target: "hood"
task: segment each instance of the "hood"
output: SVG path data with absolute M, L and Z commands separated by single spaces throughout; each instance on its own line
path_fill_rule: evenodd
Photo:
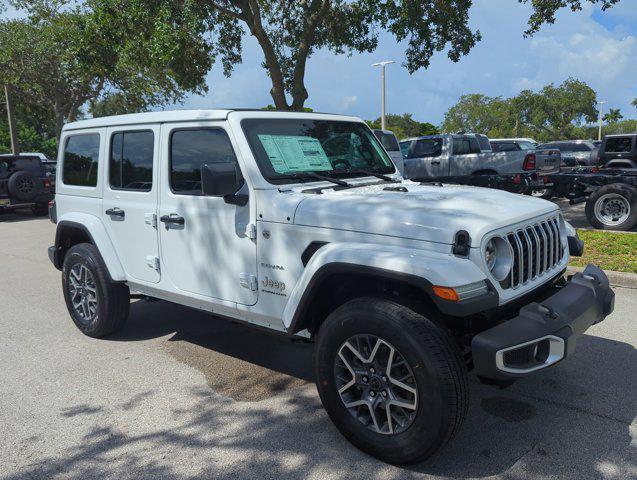
M 383 184 L 336 191 L 329 190 L 320 195 L 307 196 L 298 206 L 294 218 L 294 224 L 361 232 L 449 244 L 453 243 L 457 231 L 464 230 L 470 234 L 473 247 L 487 232 L 557 211 L 558 207 L 552 203 L 538 198 L 485 188 L 451 185 L 422 185 L 407 182 L 399 186 L 407 188 L 407 192 L 383 190 L 398 184 Z

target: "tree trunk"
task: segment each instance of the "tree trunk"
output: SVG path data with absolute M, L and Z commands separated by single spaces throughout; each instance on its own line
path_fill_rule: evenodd
M 11 90 L 9 85 L 4 85 L 4 90 L 6 102 L 7 115 L 10 135 L 12 154 L 17 156 L 20 152 L 20 147 L 18 138 L 17 127 L 15 119 L 15 113 L 13 103 L 13 99 L 11 94 Z

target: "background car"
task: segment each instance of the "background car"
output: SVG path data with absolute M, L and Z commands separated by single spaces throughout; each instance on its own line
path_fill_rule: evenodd
M 48 202 L 53 199 L 55 190 L 55 181 L 39 157 L 22 155 L 14 156 L 0 156 L 0 211 L 17 208 L 31 207 L 35 215 L 46 215 L 48 211 Z
M 528 138 L 501 138 L 499 139 L 491 139 L 490 141 L 492 148 L 494 152 L 510 151 L 533 150 L 537 148 L 538 144 L 534 139 Z
M 401 148 L 397 139 L 393 132 L 389 130 L 373 129 L 373 131 L 376 137 L 381 143 L 396 166 L 400 174 L 404 176 L 404 164 L 403 153 L 401 152 Z
M 597 164 L 597 148 L 591 140 L 570 140 L 568 141 L 554 141 L 541 144 L 537 148 L 543 149 L 546 148 L 560 149 L 563 165 L 568 166 L 591 166 Z
M 619 168 L 630 169 L 637 168 L 637 133 L 632 134 L 614 135 L 604 136 L 597 156 L 599 165 L 608 168 Z

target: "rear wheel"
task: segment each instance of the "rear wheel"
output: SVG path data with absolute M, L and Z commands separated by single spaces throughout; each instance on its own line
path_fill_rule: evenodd
M 466 369 L 455 343 L 449 335 L 426 318 L 401 305 L 389 301 L 370 298 L 361 298 L 350 301 L 333 312 L 321 326 L 316 345 L 316 371 L 317 387 L 325 409 L 336 426 L 346 438 L 361 450 L 384 461 L 395 464 L 408 464 L 423 460 L 432 455 L 457 432 L 464 418 L 468 403 L 468 389 Z
M 622 184 L 611 184 L 602 187 L 595 191 L 588 199 L 586 205 L 586 214 L 590 224 L 595 228 L 600 229 L 625 231 L 633 229 L 637 224 L 637 189 L 631 186 Z
M 84 243 L 73 246 L 66 254 L 63 265 L 62 278 L 64 295 L 68 310 L 76 326 L 85 334 L 92 337 L 103 337 L 121 329 L 128 317 L 130 301 L 129 289 L 126 285 L 113 283 L 110 279 L 106 268 L 96 247 L 91 244 Z

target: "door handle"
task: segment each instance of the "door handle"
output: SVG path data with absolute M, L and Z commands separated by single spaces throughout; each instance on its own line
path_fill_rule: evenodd
M 116 207 L 112 208 L 110 208 L 105 211 L 106 215 L 113 216 L 123 218 L 125 217 L 125 211 L 120 209 Z
M 441 162 L 439 161 L 432 161 L 431 164 L 434 165 L 440 165 Z
M 176 214 L 171 214 L 169 215 L 164 215 L 160 217 L 160 221 L 166 224 L 166 229 L 168 229 L 170 224 L 177 225 L 184 225 L 186 220 L 182 217 Z

